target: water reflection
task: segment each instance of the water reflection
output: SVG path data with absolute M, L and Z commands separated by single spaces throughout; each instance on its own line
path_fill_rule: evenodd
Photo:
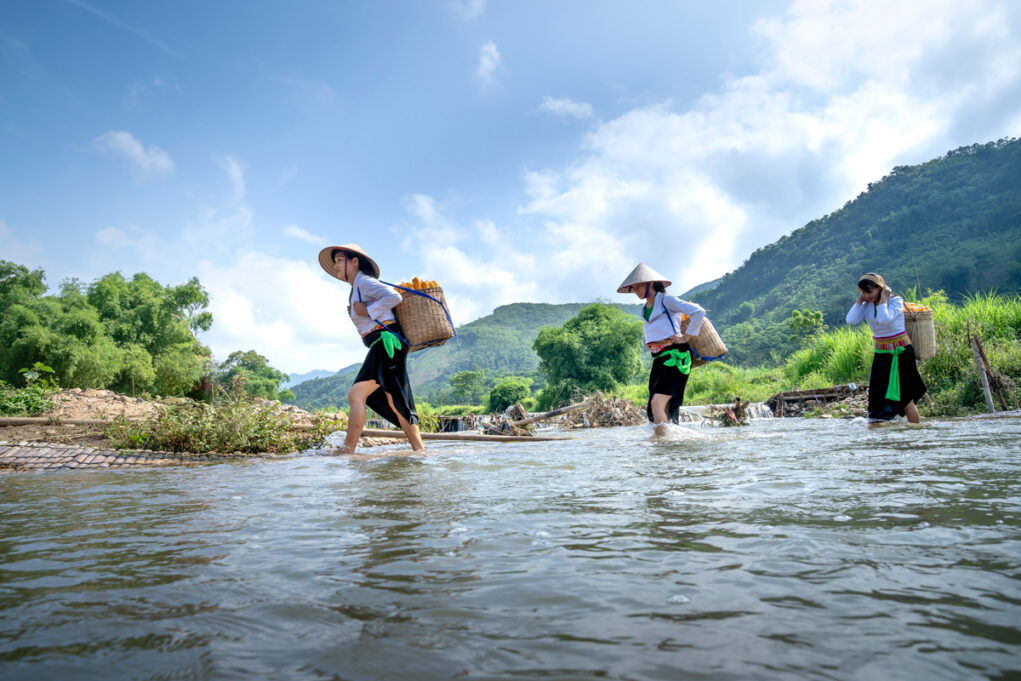
M 436 445 L 426 458 L 394 456 L 363 460 L 320 457 L 201 468 L 18 475 L 0 479 L 0 658 L 4 678 L 108 678 L 111 668 L 127 678 L 604 678 L 821 679 L 1006 677 L 1021 666 L 1018 446 L 1021 420 L 947 421 L 912 429 L 867 430 L 847 422 L 776 420 L 727 431 L 698 429 L 698 436 L 654 442 L 643 428 L 582 431 L 566 443 Z

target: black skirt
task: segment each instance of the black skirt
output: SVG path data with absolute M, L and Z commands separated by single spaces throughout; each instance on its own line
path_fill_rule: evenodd
M 868 417 L 870 421 L 887 421 L 899 415 L 904 415 L 906 405 L 911 402 L 916 402 L 926 393 L 927 389 L 917 369 L 915 352 L 909 344 L 898 357 L 898 369 L 900 384 L 900 401 L 894 401 L 886 399 L 893 359 L 893 355 L 888 353 L 876 353 L 872 363 L 868 395 Z
M 683 404 L 684 396 L 688 375 L 683 373 L 675 366 L 665 366 L 665 362 L 670 358 L 669 350 L 674 349 L 684 352 L 690 352 L 690 346 L 686 343 L 665 346 L 658 354 L 653 355 L 653 363 L 649 378 L 649 401 L 647 405 L 647 415 L 650 422 L 655 422 L 651 406 L 651 401 L 654 394 L 670 395 L 670 399 L 667 408 L 668 418 L 671 423 L 679 423 L 679 410 Z
M 374 380 L 379 386 L 367 399 L 367 406 L 394 425 L 400 427 L 397 415 L 391 408 L 387 399 L 387 393 L 391 397 L 398 413 L 410 424 L 418 424 L 418 419 L 407 371 L 406 361 L 409 350 L 408 344 L 402 341 L 402 348 L 394 351 L 394 355 L 391 359 L 387 354 L 382 341 L 376 342 L 382 334 L 382 330 L 377 329 L 363 337 L 363 343 L 370 349 L 355 379 L 355 383 Z M 399 326 L 394 324 L 387 328 L 400 334 Z

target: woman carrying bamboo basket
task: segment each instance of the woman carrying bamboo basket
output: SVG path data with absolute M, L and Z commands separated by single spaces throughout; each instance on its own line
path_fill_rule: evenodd
M 368 350 L 365 360 L 348 394 L 350 413 L 347 432 L 342 453 L 354 453 L 366 419 L 367 406 L 391 423 L 401 428 L 414 451 L 424 450 L 406 364 L 409 347 L 400 340 L 401 332 L 392 308 L 402 302 L 402 296 L 394 288 L 379 281 L 380 268 L 356 243 L 324 248 L 319 255 L 320 265 L 332 276 L 351 285 L 348 313 Z
M 667 422 L 679 423 L 679 409 L 683 404 L 685 388 L 692 365 L 692 356 L 689 341 L 698 336 L 705 317 L 705 311 L 701 306 L 665 293 L 671 282 L 644 264 L 639 264 L 618 288 L 618 293 L 632 293 L 646 301 L 643 310 L 645 342 L 654 359 L 649 379 L 649 401 L 647 405 L 647 416 L 655 425 L 656 435 L 665 435 Z M 684 315 L 689 318 L 686 329 L 682 327 Z
M 926 387 L 917 370 L 915 352 L 905 326 L 904 299 L 894 295 L 881 276 L 871 272 L 863 275 L 858 282 L 859 297 L 846 316 L 846 323 L 854 325 L 866 320 L 873 334 L 874 352 L 868 394 L 868 417 L 870 425 L 888 421 L 899 415 L 905 416 L 910 423 L 920 423 L 916 401 L 926 393 Z

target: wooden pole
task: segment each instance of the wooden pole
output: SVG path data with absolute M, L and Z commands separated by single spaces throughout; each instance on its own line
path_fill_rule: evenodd
M 977 371 L 979 375 L 987 407 L 989 413 L 994 413 L 996 410 L 993 403 L 987 375 L 981 359 L 975 337 L 971 336 L 969 331 L 969 339 L 973 352 Z
M 981 339 L 976 335 L 974 339 L 979 355 L 981 359 L 987 375 L 987 377 L 992 374 L 991 367 L 984 351 L 984 348 Z M 1008 409 L 1005 399 L 999 389 L 996 385 L 990 385 L 990 387 L 995 393 L 1003 411 L 1007 411 Z
M 588 406 L 588 401 L 582 401 L 584 402 L 566 406 L 549 412 L 542 413 L 522 420 L 509 423 L 509 427 L 519 427 L 551 418 L 581 409 Z
M 471 441 L 494 442 L 535 442 L 564 440 L 569 438 L 550 438 L 544 437 L 488 435 L 464 433 L 420 433 L 423 440 Z M 403 432 L 377 429 L 363 429 L 361 436 L 366 437 L 375 437 L 399 439 L 406 439 Z

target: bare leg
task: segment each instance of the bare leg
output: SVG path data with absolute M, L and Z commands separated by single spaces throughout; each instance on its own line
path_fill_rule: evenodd
M 913 401 L 907 404 L 904 409 L 906 417 L 909 423 L 913 423 L 915 424 L 920 423 L 920 416 L 917 407 Z
M 401 428 L 408 440 L 413 452 L 424 452 L 425 450 L 418 425 L 416 424 L 411 424 L 399 413 L 394 404 L 392 397 L 389 393 L 385 393 L 389 404 L 394 413 L 397 417 Z
M 669 420 L 667 410 L 670 399 L 670 395 L 660 394 L 653 394 L 651 397 L 651 406 L 655 427 L 655 435 L 661 436 L 666 434 L 666 427 Z
M 349 391 L 348 396 L 350 407 L 349 421 L 342 453 L 354 454 L 358 441 L 364 428 L 366 417 L 366 403 L 368 396 L 374 392 L 379 386 L 374 380 L 355 383 Z

